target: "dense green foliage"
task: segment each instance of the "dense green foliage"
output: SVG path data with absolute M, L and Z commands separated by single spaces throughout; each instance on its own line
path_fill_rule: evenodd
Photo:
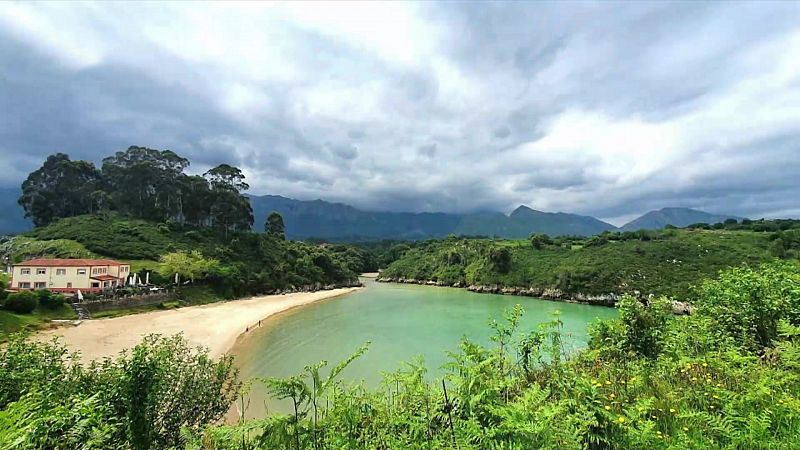
M 310 289 L 357 284 L 357 274 L 367 269 L 376 270 L 367 251 L 342 245 L 332 246 L 289 241 L 273 235 L 217 228 L 199 227 L 174 222 L 156 223 L 131 218 L 113 212 L 65 218 L 22 235 L 0 241 L 0 258 L 13 263 L 37 257 L 85 258 L 110 257 L 131 263 L 132 268 L 143 280 L 147 271 L 151 282 L 169 284 L 174 282 L 174 273 L 180 273 L 181 282 L 192 281 L 202 284 L 202 298 L 215 300 L 288 290 Z M 69 319 L 75 317 L 72 309 L 53 304 L 49 309 L 46 301 L 33 311 L 33 317 L 0 311 L 0 341 L 12 332 L 42 324 L 51 319 Z M 192 296 L 198 293 L 182 285 L 181 304 L 203 303 Z
M 36 309 L 38 302 L 38 296 L 32 290 L 12 293 L 7 295 L 3 303 L 3 308 L 12 312 L 19 314 L 28 314 L 32 312 Z
M 505 322 L 491 322 L 493 345 L 486 347 L 464 338 L 446 366 L 447 374 L 441 382 L 428 382 L 423 361 L 414 361 L 387 375 L 380 389 L 371 390 L 338 378 L 346 366 L 367 350 L 366 346 L 328 371 L 326 362 L 306 367 L 303 373 L 287 378 L 261 380 L 275 398 L 290 399 L 292 412 L 223 426 L 213 422 L 233 399 L 236 386 L 229 358 L 213 364 L 204 353 L 189 352 L 179 339 L 159 340 L 150 337 L 132 353 L 85 369 L 66 358 L 62 346 L 13 340 L 0 354 L 0 448 L 167 448 L 253 450 L 258 449 L 593 449 L 794 449 L 800 447 L 800 319 L 800 265 L 776 261 L 755 269 L 739 268 L 723 271 L 718 279 L 706 281 L 695 291 L 696 314 L 673 317 L 663 297 L 644 302 L 627 295 L 620 303 L 620 317 L 593 325 L 588 349 L 571 353 L 565 352 L 558 316 L 534 330 L 519 330 L 521 306 L 508 311 Z M 744 317 L 750 326 L 739 327 L 730 307 L 734 302 L 747 312 L 767 306 L 771 314 Z
M 181 251 L 169 253 L 161 256 L 159 269 L 159 273 L 166 278 L 169 279 L 177 274 L 181 278 L 193 282 L 200 279 L 205 279 L 219 273 L 220 269 L 219 263 L 217 260 L 206 258 L 197 250 L 189 252 Z
M 593 326 L 589 350 L 567 355 L 562 346 L 559 318 L 527 333 L 517 329 L 522 309 L 509 310 L 506 323 L 492 323 L 494 345 L 487 348 L 465 339 L 451 358 L 444 384 L 426 383 L 424 365 L 417 361 L 385 377 L 383 388 L 373 391 L 318 376 L 319 366 L 309 366 L 303 374 L 285 380 L 264 380 L 274 396 L 293 399 L 297 409 L 290 414 L 221 427 L 214 426 L 194 436 L 189 448 L 248 449 L 287 448 L 291 449 L 380 448 L 441 449 L 684 449 L 791 449 L 800 447 L 800 371 L 800 324 L 790 311 L 800 305 L 800 271 L 796 265 L 772 264 L 758 270 L 742 269 L 725 272 L 719 280 L 706 282 L 698 292 L 697 304 L 714 304 L 714 299 L 731 292 L 751 307 L 777 299 L 768 288 L 782 285 L 780 302 L 789 308 L 775 317 L 780 332 L 754 349 L 747 346 L 756 335 L 741 336 L 738 329 L 729 334 L 716 320 L 717 310 L 702 308 L 693 316 L 672 316 L 664 298 L 644 304 L 630 296 L 621 301 L 621 317 Z M 739 283 L 737 275 L 744 275 L 748 282 Z
M 279 289 L 314 285 L 347 284 L 356 282 L 358 268 L 354 259 L 346 257 L 346 253 L 332 252 L 325 246 L 285 240 L 270 235 L 245 231 L 227 231 L 209 228 L 198 228 L 175 223 L 157 224 L 141 220 L 129 219 L 114 213 L 105 213 L 63 219 L 48 226 L 35 229 L 21 238 L 26 239 L 32 238 L 42 241 L 61 239 L 77 242 L 96 254 L 128 260 L 151 260 L 150 270 L 160 267 L 156 261 L 164 255 L 182 252 L 187 255 L 196 250 L 202 259 L 218 261 L 213 270 L 204 269 L 204 279 L 225 297 L 232 297 L 269 292 Z M 174 274 L 174 267 L 167 272 Z
M 281 215 L 273 210 L 267 217 L 265 224 L 265 231 L 267 234 L 280 239 L 285 239 L 285 227 L 283 219 Z
M 777 256 L 789 259 L 800 254 L 799 230 L 767 232 L 720 230 L 666 229 L 658 231 L 606 233 L 587 238 L 573 237 L 550 238 L 539 234 L 532 235 L 530 241 L 517 241 L 451 237 L 442 240 L 411 243 L 398 247 L 402 255 L 382 272 L 382 277 L 440 281 L 446 284 L 479 285 L 497 285 L 516 287 L 556 288 L 568 293 L 600 294 L 642 292 L 686 298 L 689 294 L 689 287 L 707 277 L 712 277 L 721 269 L 745 263 L 755 265 Z M 775 255 L 773 248 L 779 239 L 784 250 L 780 255 Z M 508 252 L 511 261 L 506 261 L 504 252 Z
M 25 211 L 27 217 L 31 218 L 36 226 L 45 225 L 58 218 L 90 213 L 103 207 L 103 201 L 100 189 L 101 185 L 101 175 L 92 163 L 85 161 L 71 161 L 67 154 L 58 153 L 49 156 L 40 168 L 30 174 L 22 185 L 22 194 L 19 199 L 19 203 Z
M 18 335 L 0 350 L 0 449 L 155 449 L 175 448 L 181 446 L 185 432 L 216 421 L 227 411 L 239 388 L 231 357 L 224 357 L 217 362 L 208 357 L 207 351 L 189 348 L 180 336 L 166 339 L 150 336 L 130 352 L 113 359 L 82 366 L 76 356 L 68 354 L 62 345 L 27 342 Z
M 153 221 L 170 221 L 202 227 L 215 227 L 226 231 L 249 229 L 253 223 L 253 215 L 248 199 L 241 193 L 249 188 L 242 173 L 238 168 L 223 164 L 211 169 L 201 176 L 188 175 L 184 172 L 191 162 L 169 150 L 163 151 L 134 146 L 104 159 L 100 171 L 91 162 L 70 160 L 67 154 L 59 153 L 49 156 L 42 167 L 31 173 L 23 183 L 19 203 L 37 227 L 46 225 L 60 218 L 70 217 L 102 211 L 114 210 L 131 217 Z

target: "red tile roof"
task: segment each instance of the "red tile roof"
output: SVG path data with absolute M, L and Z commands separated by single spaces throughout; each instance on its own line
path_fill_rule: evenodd
M 105 275 L 94 275 L 89 278 L 101 281 L 108 281 L 117 280 L 121 279 L 110 275 L 103 274 Z
M 38 258 L 24 261 L 13 266 L 34 267 L 69 267 L 102 266 L 119 266 L 124 264 L 113 260 L 105 259 L 68 259 L 46 258 Z

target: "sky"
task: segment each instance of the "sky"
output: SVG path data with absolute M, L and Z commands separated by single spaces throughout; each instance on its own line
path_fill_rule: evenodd
M 582 213 L 620 224 L 649 210 L 675 205 L 749 217 L 800 217 L 800 3 L 693 2 L 339 3 L 4 3 L 0 8 L 0 187 L 15 187 L 51 153 L 61 152 L 99 164 L 102 158 L 133 145 L 172 150 L 192 160 L 191 172 L 200 173 L 222 162 L 243 168 L 253 194 L 275 194 L 306 200 L 321 198 L 375 210 L 467 212 L 486 210 L 509 212 L 522 203 L 538 210 Z

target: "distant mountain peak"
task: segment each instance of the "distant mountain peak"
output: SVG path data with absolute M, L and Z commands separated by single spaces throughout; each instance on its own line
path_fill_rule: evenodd
M 620 230 L 627 231 L 636 231 L 642 229 L 659 229 L 668 225 L 672 225 L 678 227 L 684 227 L 696 223 L 705 223 L 712 224 L 719 223 L 732 218 L 738 220 L 743 219 L 739 217 L 721 214 L 714 214 L 699 210 L 683 207 L 665 207 L 658 210 L 650 211 L 622 226 Z
M 540 211 L 535 210 L 525 205 L 520 205 L 515 209 L 514 209 L 510 215 L 512 217 L 517 214 L 531 213 L 540 212 Z

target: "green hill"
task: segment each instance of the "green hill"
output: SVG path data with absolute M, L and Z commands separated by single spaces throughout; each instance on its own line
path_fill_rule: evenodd
M 660 294 L 683 298 L 689 296 L 690 288 L 704 278 L 713 277 L 720 269 L 745 264 L 754 265 L 777 256 L 792 258 L 800 252 L 800 229 L 780 232 L 765 232 L 722 230 L 691 230 L 675 229 L 646 232 L 607 233 L 587 239 L 573 238 L 555 239 L 535 246 L 528 240 L 505 240 L 452 238 L 418 243 L 409 249 L 381 273 L 383 278 L 399 279 L 430 280 L 447 285 L 493 285 L 545 289 L 558 289 L 567 294 L 583 294 L 592 295 L 638 291 L 643 294 Z
M 677 227 L 684 227 L 698 223 L 716 224 L 731 219 L 739 221 L 743 218 L 733 216 L 713 214 L 698 210 L 686 208 L 669 207 L 658 210 L 651 211 L 624 225 L 619 229 L 623 231 L 636 231 L 642 229 L 660 229 L 670 225 Z
M 116 214 L 99 214 L 66 218 L 0 242 L 0 258 L 6 258 L 12 263 L 35 257 L 108 257 L 130 262 L 135 272 L 150 271 L 152 281 L 167 283 L 168 279 L 160 279 L 157 273 L 159 257 L 177 251 L 200 251 L 204 257 L 217 260 L 219 267 L 196 283 L 207 292 L 194 292 L 206 299 L 230 298 L 275 292 L 281 290 L 309 289 L 356 284 L 358 272 L 372 268 L 365 251 L 346 246 L 327 246 L 285 240 L 259 233 L 244 231 L 226 232 L 209 228 L 200 229 L 172 224 L 161 224 L 130 218 Z M 58 317 L 21 316 L 0 310 L 0 335 L 23 327 L 37 326 L 42 319 Z M 65 318 L 72 317 L 71 310 L 67 310 Z M 195 300 L 187 297 L 189 304 Z

